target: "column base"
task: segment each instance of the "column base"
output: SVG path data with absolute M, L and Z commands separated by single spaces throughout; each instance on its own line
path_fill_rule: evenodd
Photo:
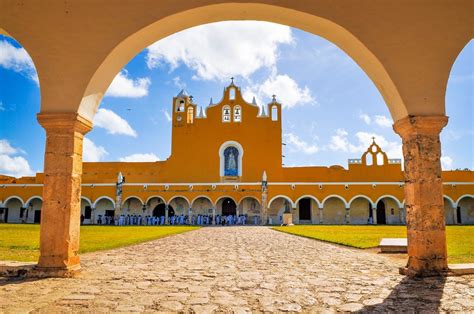
M 53 277 L 58 278 L 71 278 L 76 277 L 80 274 L 81 270 L 81 264 L 77 264 L 72 266 L 66 267 L 43 267 L 38 265 L 34 267 L 31 273 L 28 277 L 43 278 L 49 278 Z
M 454 275 L 450 270 L 442 270 L 438 271 L 430 270 L 416 271 L 407 267 L 400 267 L 399 269 L 399 273 L 406 276 L 411 277 L 443 277 L 447 276 Z

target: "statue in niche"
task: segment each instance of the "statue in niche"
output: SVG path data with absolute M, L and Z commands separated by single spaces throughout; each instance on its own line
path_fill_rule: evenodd
M 225 149 L 224 154 L 224 175 L 227 176 L 238 176 L 238 159 L 239 151 L 234 147 L 229 147 Z

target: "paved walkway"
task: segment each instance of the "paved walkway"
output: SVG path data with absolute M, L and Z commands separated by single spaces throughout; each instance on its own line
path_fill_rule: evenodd
M 416 311 L 421 310 L 474 311 L 474 276 L 416 280 L 409 279 L 397 274 L 397 268 L 402 262 L 388 257 L 354 250 L 278 232 L 262 227 L 220 227 L 203 229 L 125 248 L 82 255 L 83 274 L 78 279 L 48 279 L 33 281 L 10 281 L 0 280 L 0 312 L 38 311 L 47 313 L 61 311 L 124 311 L 128 312 L 157 311 L 193 311 L 197 312 L 230 311 L 241 313 L 251 311 L 306 311 L 318 309 L 326 309 L 348 311 Z

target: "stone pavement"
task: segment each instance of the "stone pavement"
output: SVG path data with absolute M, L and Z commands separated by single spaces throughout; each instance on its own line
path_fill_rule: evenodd
M 265 227 L 212 227 L 161 239 L 125 248 L 82 255 L 83 273 L 76 279 L 49 279 L 25 281 L 10 281 L 0 278 L 0 312 L 25 312 L 29 311 L 48 313 L 62 311 L 104 312 L 109 311 L 140 312 L 163 311 L 205 312 L 220 311 L 242 313 L 252 311 L 312 311 L 316 310 L 343 311 L 474 311 L 474 276 L 416 279 L 409 279 L 398 274 L 397 269 L 404 262 L 389 257 L 342 247 L 278 232 Z

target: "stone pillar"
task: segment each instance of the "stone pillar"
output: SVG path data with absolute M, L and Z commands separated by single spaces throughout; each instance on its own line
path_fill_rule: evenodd
M 46 271 L 53 276 L 66 276 L 80 269 L 80 259 L 78 255 L 80 231 L 80 207 L 82 163 L 83 137 L 92 127 L 92 123 L 88 120 L 75 113 L 41 113 L 36 117 L 46 132 L 46 140 L 44 170 L 43 205 L 41 212 L 40 239 L 40 253 L 38 268 Z
M 323 224 L 323 207 L 319 207 L 318 210 L 319 208 L 319 224 Z
M 346 224 L 350 224 L 351 220 L 350 215 L 350 207 L 347 207 L 345 210 L 345 222 Z
M 401 136 L 403 143 L 405 182 L 405 197 L 407 225 L 408 251 L 409 259 L 404 273 L 410 276 L 420 276 L 439 275 L 447 271 L 447 256 L 443 192 L 440 161 L 441 149 L 439 134 L 448 121 L 447 116 L 409 116 L 394 123 L 394 130 Z
M 168 209 L 169 211 L 168 205 L 165 205 L 165 220 L 164 225 L 168 224 Z
M 215 218 L 216 220 L 216 209 L 214 206 L 212 209 L 212 217 L 213 217 L 212 221 L 212 225 L 215 225 L 216 223 Z

